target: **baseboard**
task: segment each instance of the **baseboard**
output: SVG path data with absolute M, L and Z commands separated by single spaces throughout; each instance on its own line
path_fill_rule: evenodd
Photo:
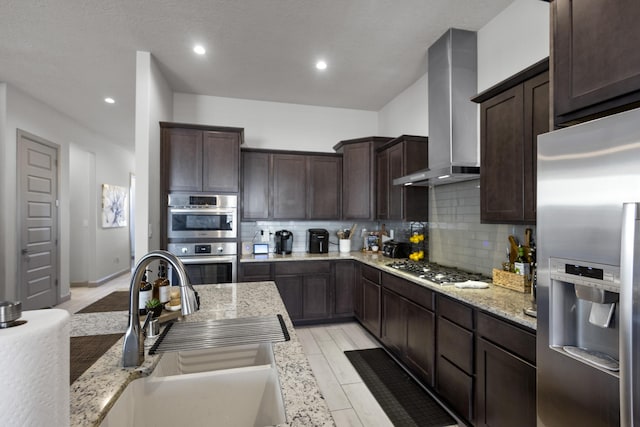
M 130 269 L 125 269 L 120 271 L 119 271 L 95 281 L 86 282 L 85 286 L 92 288 L 93 287 L 98 287 L 112 280 L 117 277 L 127 274 L 131 273 Z
M 88 287 L 89 283 L 88 281 L 84 281 L 82 282 L 72 282 L 70 283 L 70 287 Z

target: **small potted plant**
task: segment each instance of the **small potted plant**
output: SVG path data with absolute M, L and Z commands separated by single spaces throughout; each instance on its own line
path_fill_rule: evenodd
M 147 310 L 152 312 L 153 313 L 152 317 L 155 318 L 159 317 L 162 313 L 163 307 L 161 302 L 157 299 L 153 298 L 154 299 L 151 299 L 146 302 L 146 306 Z

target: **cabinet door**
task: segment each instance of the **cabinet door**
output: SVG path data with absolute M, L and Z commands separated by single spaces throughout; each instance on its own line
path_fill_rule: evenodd
M 269 202 L 270 194 L 269 171 L 269 165 L 270 157 L 268 153 L 256 152 L 247 152 L 242 152 L 242 218 L 248 220 L 269 219 Z
M 549 131 L 549 73 L 545 72 L 524 82 L 524 165 L 523 169 L 524 179 L 524 223 L 536 223 L 536 196 L 537 158 L 537 136 Z
M 381 310 L 382 308 L 381 321 L 380 338 L 387 347 L 398 356 L 402 356 L 406 343 L 406 325 L 407 327 L 405 308 L 405 300 L 396 294 L 384 288 L 381 291 Z
M 403 196 L 403 220 L 408 221 L 428 221 L 428 194 L 429 188 L 420 186 L 403 186 L 401 189 Z M 428 138 L 420 138 L 420 140 L 409 140 L 404 142 L 405 147 L 404 152 L 404 156 L 403 175 L 410 174 L 428 167 Z
M 434 385 L 435 333 L 435 314 L 432 312 L 418 305 L 411 302 L 406 302 L 406 308 L 407 326 L 406 353 L 405 357 L 408 365 L 421 377 L 425 384 L 432 387 Z
M 473 377 L 458 368 L 443 357 L 438 357 L 438 367 L 436 372 L 437 378 L 437 384 L 436 388 L 440 396 L 444 398 L 459 415 L 469 421 L 473 421 Z M 519 426 L 517 422 L 514 426 Z
M 299 155 L 272 154 L 272 182 L 273 200 L 272 219 L 306 219 L 306 192 L 307 188 L 306 179 L 306 167 L 305 156 Z
M 612 2 L 592 1 L 556 0 L 551 2 L 553 34 L 554 98 L 554 112 L 556 124 L 570 124 L 636 102 L 640 101 L 640 51 L 637 45 L 640 38 L 640 27 L 637 20 L 640 15 L 640 3 L 636 0 L 619 0 Z
M 309 177 L 307 196 L 307 215 L 308 219 L 316 220 L 325 219 L 339 219 L 341 214 L 342 174 L 342 159 L 337 156 L 308 156 L 308 179 Z
M 375 211 L 375 203 L 374 184 L 376 181 L 375 172 L 373 166 L 373 144 L 370 142 L 355 144 L 351 144 L 344 147 L 343 154 L 343 219 L 365 219 L 370 220 L 374 219 Z
M 376 184 L 377 188 L 376 191 L 377 195 L 376 200 L 376 219 L 389 219 L 389 189 L 388 156 L 388 150 L 384 150 L 376 154 Z
M 329 293 L 331 280 L 329 275 L 311 275 L 303 277 L 303 319 L 328 319 L 330 315 Z
M 334 265 L 334 272 L 335 276 L 334 285 L 334 302 L 333 315 L 336 317 L 350 317 L 354 315 L 354 294 L 356 278 L 356 272 L 355 263 L 352 261 L 336 261 Z
M 168 191 L 193 191 L 197 192 L 202 191 L 202 131 L 189 129 L 175 128 L 171 128 L 166 131 L 168 135 L 165 148 L 166 158 L 167 187 Z
M 389 207 L 389 219 L 401 220 L 404 216 L 403 207 L 404 207 L 403 192 L 403 187 L 391 185 L 393 180 L 404 175 L 404 170 L 403 166 L 404 160 L 404 143 L 400 143 L 388 149 L 389 181 L 388 189 Z
M 380 286 L 362 277 L 363 298 L 362 317 L 362 323 L 371 333 L 377 337 L 380 337 Z
M 238 135 L 230 133 L 206 131 L 203 134 L 203 170 L 202 191 L 209 192 L 239 192 L 239 178 L 240 144 Z
M 507 222 L 522 221 L 524 208 L 523 193 L 524 184 L 523 179 L 523 137 L 524 133 L 523 112 L 523 85 L 518 85 L 486 101 L 481 104 L 481 180 L 481 221 L 503 223 Z
M 536 371 L 535 366 L 495 345 L 481 338 L 477 342 L 477 415 L 476 426 L 507 427 L 518 425 L 523 427 L 536 425 Z
M 280 276 L 276 278 L 276 285 L 279 291 L 281 297 L 291 319 L 294 320 L 302 319 L 303 315 L 303 311 L 302 302 L 303 296 L 302 292 L 303 280 L 301 276 Z
M 363 282 L 365 279 L 361 276 L 360 271 L 361 267 L 359 263 L 356 269 L 356 275 L 354 283 L 353 308 L 354 314 L 357 320 L 364 323 L 364 299 Z

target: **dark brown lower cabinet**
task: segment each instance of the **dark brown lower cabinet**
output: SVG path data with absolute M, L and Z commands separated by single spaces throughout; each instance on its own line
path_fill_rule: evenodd
M 406 345 L 407 326 L 406 309 L 407 301 L 389 290 L 382 288 L 381 293 L 381 300 L 382 316 L 380 338 L 387 348 L 400 357 L 404 352 Z
M 408 301 L 406 305 L 407 329 L 407 338 L 405 354 L 405 360 L 407 364 L 423 381 L 425 385 L 434 386 L 435 350 L 435 315 L 432 311 L 428 310 L 423 307 Z
M 335 261 L 334 266 L 334 291 L 332 318 L 350 318 L 354 316 L 354 292 L 357 275 L 356 263 L 353 261 L 348 261 Z
M 361 281 L 363 298 L 361 321 L 363 326 L 376 337 L 380 337 L 380 298 L 381 286 L 363 277 Z
M 474 421 L 474 309 L 466 304 L 460 303 L 442 295 L 437 296 L 437 348 L 436 377 L 436 389 L 439 395 L 463 418 L 470 422 Z
M 529 332 L 480 312 L 478 319 L 476 357 L 477 386 L 476 391 L 477 414 L 476 426 L 506 427 L 516 425 L 526 427 L 536 425 L 536 378 L 535 355 L 535 335 Z
M 239 267 L 238 278 L 239 276 L 239 281 L 249 282 L 264 281 L 268 281 L 273 280 L 272 271 L 272 267 L 273 263 L 265 262 L 257 262 L 253 263 L 241 263 Z
M 436 371 L 437 379 L 437 392 L 458 414 L 467 420 L 473 420 L 473 376 L 466 373 L 453 364 L 447 359 L 442 356 L 438 358 Z
M 330 318 L 330 289 L 332 281 L 330 263 L 329 261 L 311 262 L 280 262 L 274 263 L 276 285 L 289 314 L 294 324 L 301 324 Z

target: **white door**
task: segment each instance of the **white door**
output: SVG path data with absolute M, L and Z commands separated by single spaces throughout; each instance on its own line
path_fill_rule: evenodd
M 18 155 L 20 235 L 21 251 L 19 276 L 20 286 L 20 298 L 24 311 L 54 306 L 58 301 L 58 202 L 57 197 L 58 173 L 57 168 L 58 146 L 19 130 L 18 135 Z

